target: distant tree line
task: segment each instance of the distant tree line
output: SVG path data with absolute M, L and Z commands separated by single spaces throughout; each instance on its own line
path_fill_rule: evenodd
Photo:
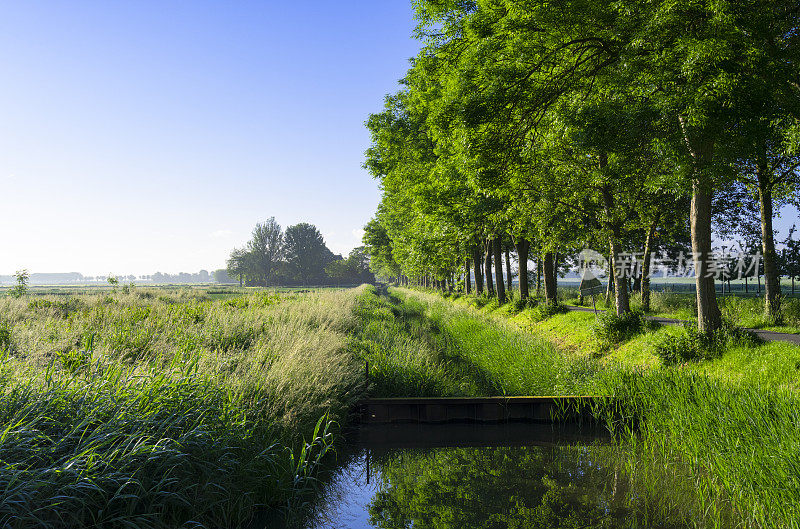
M 212 277 L 207 270 L 201 270 L 196 273 L 191 273 L 181 272 L 177 274 L 170 274 L 158 272 L 152 275 L 142 276 L 142 280 L 151 281 L 155 283 L 207 283 L 212 281 Z
M 347 258 L 333 254 L 326 245 L 323 236 L 313 224 L 301 223 L 290 226 L 284 230 L 272 217 L 265 222 L 256 224 L 250 240 L 244 247 L 234 249 L 228 258 L 226 270 L 215 271 L 215 280 L 226 279 L 248 286 L 328 285 L 374 283 L 374 276 L 369 267 L 369 258 L 363 247 L 354 248 Z

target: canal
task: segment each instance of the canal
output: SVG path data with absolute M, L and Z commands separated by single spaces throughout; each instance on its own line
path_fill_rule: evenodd
M 632 453 L 611 442 L 602 430 L 570 425 L 504 424 L 393 425 L 365 425 L 351 433 L 348 449 L 337 454 L 337 466 L 324 480 L 324 485 L 314 501 L 307 506 L 302 519 L 290 525 L 307 529 L 386 529 L 565 528 L 678 528 L 693 527 L 691 514 L 679 494 L 670 495 L 662 489 L 672 486 L 666 483 L 641 482 L 633 477 Z

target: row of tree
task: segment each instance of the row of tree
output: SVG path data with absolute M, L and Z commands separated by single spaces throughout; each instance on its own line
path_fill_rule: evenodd
M 347 258 L 333 254 L 326 245 L 322 235 L 314 225 L 302 223 L 287 227 L 285 232 L 273 217 L 264 222 L 256 224 L 250 240 L 245 247 L 234 249 L 227 261 L 227 275 L 238 280 L 241 285 L 257 286 L 298 285 L 358 284 L 374 282 L 374 275 L 369 269 L 369 258 L 362 247 L 354 248 Z
M 384 112 L 372 115 L 366 123 L 373 139 L 364 165 L 381 183 L 382 199 L 374 219 L 366 226 L 364 239 L 374 271 L 382 276 L 441 282 L 474 275 L 477 291 L 487 290 L 505 301 L 501 266 L 495 266 L 510 245 L 519 254 L 520 297 L 527 297 L 529 256 L 543 275 L 545 299 L 554 304 L 558 255 L 573 254 L 585 247 L 600 249 L 614 266 L 614 302 L 619 315 L 630 310 L 626 268 L 640 269 L 642 300 L 649 300 L 649 255 L 685 246 L 694 258 L 699 328 L 705 333 L 721 327 L 712 267 L 713 232 L 757 235 L 762 256 L 767 313 L 780 315 L 780 279 L 772 219 L 783 204 L 796 201 L 800 155 L 800 6 L 794 1 L 697 2 L 693 0 L 644 0 L 635 2 L 502 0 L 415 0 L 421 50 L 414 59 L 398 93 L 387 96 Z M 639 264 L 624 256 L 639 252 Z

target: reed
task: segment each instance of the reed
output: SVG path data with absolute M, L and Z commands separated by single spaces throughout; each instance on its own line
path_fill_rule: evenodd
M 332 445 L 334 426 L 346 422 L 348 411 L 363 390 L 362 369 L 345 347 L 358 291 L 281 295 L 256 293 L 212 302 L 201 292 L 138 291 L 64 298 L 0 297 L 4 354 L 0 376 L 0 462 L 0 527 L 175 527 L 187 524 L 199 527 L 239 527 L 261 508 L 289 507 L 315 485 L 315 471 Z

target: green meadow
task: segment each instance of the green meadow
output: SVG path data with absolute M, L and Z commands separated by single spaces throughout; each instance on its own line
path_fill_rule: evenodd
M 332 464 L 357 400 L 371 396 L 602 395 L 593 413 L 613 433 L 616 449 L 612 450 L 632 498 L 656 498 L 663 508 L 653 519 L 678 520 L 700 527 L 797 527 L 800 519 L 800 410 L 797 387 L 800 376 L 800 348 L 786 344 L 728 340 L 711 356 L 668 364 L 659 353 L 663 343 L 688 331 L 673 327 L 642 326 L 612 342 L 594 313 L 553 311 L 510 303 L 500 308 L 483 298 L 398 288 L 364 288 L 280 293 L 268 290 L 147 289 L 62 295 L 0 297 L 3 405 L 0 411 L 0 521 L 10 527 L 243 527 L 262 512 L 303 513 Z M 370 371 L 369 388 L 363 374 L 366 361 Z

